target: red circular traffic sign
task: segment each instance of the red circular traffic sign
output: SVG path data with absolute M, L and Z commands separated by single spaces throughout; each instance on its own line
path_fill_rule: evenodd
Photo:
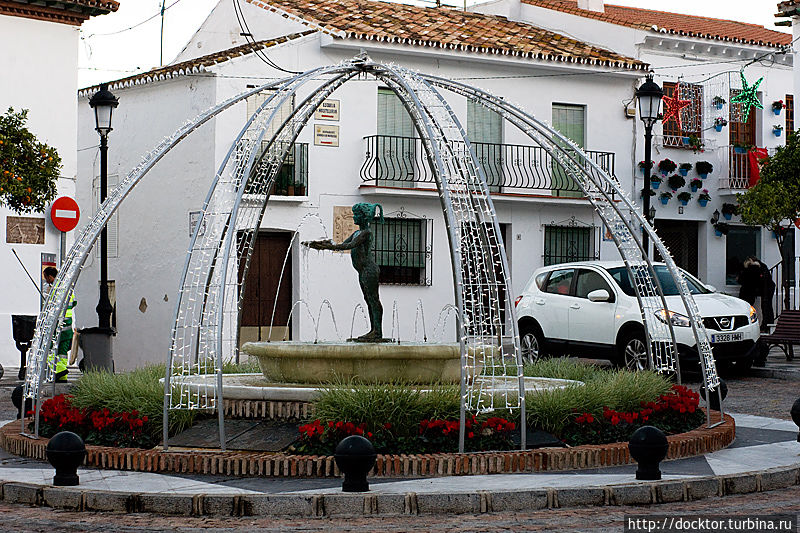
M 67 232 L 73 230 L 78 224 L 80 216 L 80 210 L 76 201 L 70 197 L 64 196 L 56 199 L 52 204 L 50 214 L 51 220 L 57 229 L 63 232 Z

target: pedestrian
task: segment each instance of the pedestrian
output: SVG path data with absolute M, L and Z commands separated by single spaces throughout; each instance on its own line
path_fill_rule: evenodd
M 737 277 L 737 281 L 740 286 L 739 298 L 747 302 L 751 305 L 755 306 L 756 298 L 760 296 L 762 292 L 761 271 L 758 260 L 751 255 L 744 260 L 742 268 Z
M 52 368 L 54 365 L 55 379 L 56 382 L 66 382 L 68 373 L 68 355 L 72 348 L 73 330 L 73 309 L 77 303 L 74 293 L 70 292 L 59 335 L 56 350 L 48 356 L 48 362 Z M 43 276 L 49 287 L 48 294 L 57 287 L 56 278 L 58 274 L 58 270 L 54 267 L 46 267 L 43 272 Z
M 769 333 L 769 325 L 774 322 L 773 297 L 776 289 L 776 285 L 774 281 L 767 265 L 758 260 L 761 277 L 761 308 L 763 320 L 761 327 L 761 332 Z

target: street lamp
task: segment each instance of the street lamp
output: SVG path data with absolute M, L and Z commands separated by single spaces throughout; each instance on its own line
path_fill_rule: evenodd
M 107 196 L 107 168 L 108 164 L 107 159 L 108 146 L 107 139 L 108 133 L 112 130 L 111 123 L 113 111 L 118 105 L 118 100 L 108 89 L 108 84 L 101 84 L 100 90 L 91 97 L 89 104 L 94 110 L 96 125 L 96 130 L 100 136 L 100 171 L 100 204 L 104 202 Z M 113 311 L 108 294 L 107 247 L 107 230 L 104 225 L 101 235 L 100 286 L 100 297 L 96 308 L 100 328 L 110 330 L 111 324 L 111 315 Z
M 650 190 L 652 139 L 652 127 L 659 118 L 663 91 L 653 80 L 653 76 L 651 72 L 644 83 L 636 90 L 640 118 L 645 125 L 644 174 L 643 213 L 647 218 L 650 213 Z M 643 236 L 643 243 L 645 255 L 649 255 L 649 236 L 646 231 Z

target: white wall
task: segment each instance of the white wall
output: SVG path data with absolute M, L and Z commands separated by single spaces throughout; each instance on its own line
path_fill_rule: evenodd
M 4 113 L 11 106 L 16 110 L 29 109 L 27 127 L 39 140 L 56 148 L 63 161 L 63 166 L 58 184 L 58 195 L 74 195 L 74 183 L 76 172 L 76 148 L 75 133 L 77 125 L 76 109 L 78 33 L 77 27 L 23 18 L 0 15 L 0 49 L 6 51 L 0 55 L 0 72 L 4 72 L 4 82 L 0 84 L 0 112 Z M 12 246 L 35 279 L 39 281 L 41 253 L 59 254 L 59 233 L 47 219 L 44 245 L 6 243 L 6 218 L 17 214 L 0 206 L 0 223 L 3 227 L 0 242 L 0 271 L 2 275 L 0 306 L 0 363 L 5 367 L 18 367 L 20 362 L 19 352 L 14 345 L 11 329 L 11 314 L 37 315 L 39 310 L 39 295 L 12 253 Z M 42 212 L 20 216 L 46 217 Z

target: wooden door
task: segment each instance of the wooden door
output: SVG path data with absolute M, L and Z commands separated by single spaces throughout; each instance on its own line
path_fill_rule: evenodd
M 731 104 L 731 110 L 729 124 L 729 130 L 730 144 L 732 147 L 737 144 L 751 146 L 755 146 L 756 142 L 756 116 L 755 107 L 751 107 L 748 118 L 746 122 L 740 122 L 734 119 L 741 115 L 741 104 Z M 730 150 L 730 177 L 732 182 L 740 186 L 736 188 L 746 188 L 745 184 L 749 183 L 750 173 L 750 167 L 747 153 L 737 153 L 733 150 Z M 741 92 L 740 90 L 730 90 L 731 98 Z
M 286 266 L 281 281 L 281 270 L 291 242 L 291 234 L 282 232 L 262 232 L 257 235 L 254 245 L 253 253 L 244 289 L 240 321 L 240 342 L 270 339 L 270 322 L 274 307 L 275 313 L 271 337 L 274 340 L 281 340 L 285 337 L 289 338 L 289 315 L 292 304 L 292 259 L 286 260 Z

